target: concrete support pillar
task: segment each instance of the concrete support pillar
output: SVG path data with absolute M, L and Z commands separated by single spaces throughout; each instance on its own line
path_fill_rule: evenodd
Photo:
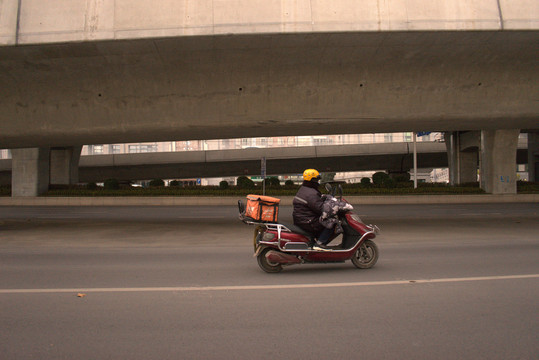
M 472 146 L 471 141 L 471 136 L 475 135 L 471 133 L 460 134 L 459 132 L 445 132 L 444 135 L 448 157 L 449 173 L 449 181 L 451 185 L 455 185 L 464 183 L 477 182 L 478 154 L 479 141 L 478 140 L 476 146 Z M 464 141 L 467 145 L 463 146 Z
M 460 177 L 459 182 L 460 184 L 469 183 L 473 183 L 477 182 L 478 160 L 478 151 L 469 150 L 471 151 L 460 152 L 459 155 L 460 156 L 459 163 L 460 168 L 459 171 Z
M 48 190 L 49 180 L 49 164 L 50 148 L 27 148 L 23 149 L 12 149 L 12 196 L 36 196 Z
M 458 180 L 459 176 L 458 171 L 458 157 L 459 149 L 457 141 L 457 132 L 445 132 L 444 135 L 448 159 L 449 177 L 449 184 L 452 185 L 458 184 Z
M 80 157 L 82 146 L 74 146 L 76 147 L 58 148 L 51 148 L 50 153 L 50 184 L 56 184 L 69 185 L 78 183 L 78 170 Z
M 528 181 L 533 182 L 539 182 L 539 132 L 529 132 L 528 135 Z
M 481 131 L 481 162 L 480 179 L 481 187 L 485 192 L 495 194 L 516 194 L 516 156 L 518 141 L 518 137 L 520 132 L 519 128 L 510 130 L 485 130 Z

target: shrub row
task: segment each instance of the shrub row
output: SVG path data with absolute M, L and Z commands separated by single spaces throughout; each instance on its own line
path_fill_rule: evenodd
M 539 182 L 534 182 L 518 181 L 517 184 L 517 192 L 520 193 L 539 193 Z
M 61 189 L 52 189 L 47 192 L 45 196 L 244 196 L 248 194 L 262 194 L 262 189 L 260 185 L 253 188 L 247 189 L 236 186 L 220 187 L 222 186 L 198 186 L 196 187 L 165 187 L 143 188 L 132 188 L 108 189 L 101 188 L 95 189 L 87 189 L 79 187 L 73 187 Z M 385 195 L 424 194 L 480 194 L 484 192 L 478 187 L 427 186 L 421 184 L 417 189 L 413 189 L 413 186 L 387 188 L 380 186 L 360 186 L 345 185 L 343 191 L 345 195 Z M 294 196 L 299 186 L 284 186 L 277 187 L 266 187 L 266 195 L 275 196 Z
M 0 186 L 0 196 L 11 196 L 11 186 L 7 185 L 8 186 Z
M 147 188 L 133 187 L 120 184 L 116 181 L 110 181 L 103 187 L 99 187 L 94 184 L 66 186 L 56 186 L 48 191 L 44 196 L 244 196 L 248 194 L 262 194 L 262 186 L 258 184 L 250 188 L 243 188 L 239 186 L 231 186 L 225 181 L 226 185 L 222 184 L 218 186 L 201 186 L 185 187 L 171 186 L 167 187 L 157 186 Z M 368 183 L 348 184 L 343 184 L 343 191 L 345 195 L 394 195 L 417 194 L 479 194 L 484 193 L 477 183 L 466 184 L 459 186 L 453 186 L 437 183 L 419 183 L 417 189 L 413 188 L 413 182 L 407 181 L 405 182 L 396 182 L 392 187 Z M 266 185 L 266 195 L 275 196 L 291 196 L 295 195 L 300 185 L 288 184 L 283 186 Z M 527 182 L 517 182 L 517 193 L 539 193 L 539 183 Z M 11 186 L 0 186 L 0 196 L 11 196 Z

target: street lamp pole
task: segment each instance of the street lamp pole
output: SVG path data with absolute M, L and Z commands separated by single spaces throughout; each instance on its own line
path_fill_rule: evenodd
M 417 187 L 417 149 L 416 132 L 413 132 L 413 156 L 414 176 L 414 189 L 418 188 Z

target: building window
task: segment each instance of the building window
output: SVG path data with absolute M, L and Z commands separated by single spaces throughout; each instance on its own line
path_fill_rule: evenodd
M 316 146 L 323 145 L 327 145 L 332 143 L 332 139 L 325 138 L 319 137 L 314 137 L 312 141 L 313 141 L 313 145 Z
M 157 152 L 157 144 L 132 144 L 134 145 L 129 145 L 128 152 L 131 153 L 140 153 Z
M 412 134 L 411 132 L 408 132 L 404 133 L 404 141 L 407 142 L 411 142 L 412 140 Z
M 103 145 L 93 145 L 92 148 L 92 154 L 103 154 Z

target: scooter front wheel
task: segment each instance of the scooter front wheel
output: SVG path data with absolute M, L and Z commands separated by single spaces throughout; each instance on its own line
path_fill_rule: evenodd
M 358 268 L 362 269 L 366 269 L 370 268 L 375 265 L 378 259 L 379 253 L 377 245 L 371 240 L 365 240 L 363 244 L 358 248 L 356 252 L 353 256 L 351 260 L 354 265 Z
M 282 271 L 282 265 L 278 263 L 273 263 L 269 261 L 268 260 L 266 256 L 266 255 L 268 251 L 273 250 L 270 248 L 264 248 L 257 256 L 257 262 L 261 269 L 268 273 L 278 273 L 278 272 Z

